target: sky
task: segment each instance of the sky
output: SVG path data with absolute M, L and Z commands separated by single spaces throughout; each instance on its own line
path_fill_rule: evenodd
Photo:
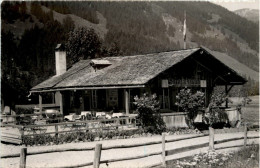
M 236 10 L 245 8 L 254 9 L 259 9 L 259 2 L 260 0 L 142 0 L 145 1 L 197 1 L 197 2 L 201 1 L 203 2 L 208 1 L 224 7 L 231 11 L 235 11 Z M 121 1 L 123 0 L 118 0 Z
M 222 6 L 226 8 L 231 11 L 233 11 L 239 9 L 246 8 L 255 9 L 259 9 L 259 0 L 209 0 L 209 1 L 221 6 Z

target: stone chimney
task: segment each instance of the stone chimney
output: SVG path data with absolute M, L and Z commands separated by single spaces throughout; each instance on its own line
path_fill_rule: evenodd
M 63 44 L 58 44 L 55 49 L 55 54 L 56 70 L 56 74 L 57 76 L 62 74 L 66 72 L 67 68 L 66 61 L 66 53 L 65 48 Z

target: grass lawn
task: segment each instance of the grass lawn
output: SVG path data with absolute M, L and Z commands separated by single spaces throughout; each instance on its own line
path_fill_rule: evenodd
M 247 106 L 242 106 L 242 121 L 247 122 L 249 126 L 252 125 L 259 125 L 259 96 L 251 96 L 250 98 L 252 101 L 248 104 L 245 105 Z M 234 102 L 230 105 L 234 107 L 241 101 L 241 99 L 234 97 L 233 97 L 230 99 Z
M 248 123 L 250 124 L 254 124 L 254 125 L 258 123 L 259 123 L 259 106 L 245 106 L 247 107 L 243 107 L 242 110 L 242 119 L 245 120 L 243 121 Z

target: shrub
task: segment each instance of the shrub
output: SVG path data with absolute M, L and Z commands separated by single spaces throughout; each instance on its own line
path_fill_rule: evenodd
M 147 126 L 146 129 L 128 130 L 124 130 L 120 131 L 118 130 L 106 132 L 88 132 L 80 131 L 72 133 L 67 133 L 59 134 L 58 136 L 45 134 L 41 135 L 36 135 L 24 136 L 22 137 L 23 141 L 23 144 L 31 146 L 38 145 L 47 145 L 54 144 L 56 145 L 65 143 L 69 143 L 77 141 L 94 141 L 96 137 L 98 137 L 104 139 L 111 139 L 118 136 L 125 138 L 128 138 L 136 134 L 143 135 L 143 133 L 148 133 L 147 130 L 151 129 Z
M 156 94 L 155 94 L 148 96 L 149 95 L 145 93 L 140 98 L 137 96 L 134 97 L 135 102 L 134 103 L 136 106 L 137 107 L 136 112 L 138 114 L 137 118 L 140 122 L 141 127 L 145 129 L 150 133 L 160 134 L 166 130 L 166 126 L 161 116 L 159 111 L 160 109 L 159 103 L 156 98 Z
M 96 136 L 96 134 L 91 132 L 85 133 L 87 134 L 86 138 L 87 136 L 87 140 L 92 141 L 94 141 Z
M 224 109 L 222 109 L 218 107 L 213 107 L 215 108 L 210 108 L 210 110 L 208 114 L 209 115 L 205 115 L 205 120 L 206 118 L 207 122 L 211 127 L 216 128 L 223 128 L 225 122 L 226 123 L 228 120 L 228 116 Z M 220 126 L 221 125 L 223 126 Z
M 204 121 L 207 123 L 212 127 L 219 128 L 223 128 L 224 124 L 224 123 L 228 122 L 228 116 L 224 109 L 220 108 L 220 107 L 223 103 L 227 101 L 231 103 L 233 102 L 231 101 L 230 101 L 224 92 L 213 92 L 213 94 L 212 94 L 208 108 L 208 113 L 204 117 Z
M 209 108 L 214 107 L 220 107 L 224 102 L 228 101 L 229 103 L 233 103 L 232 102 L 225 93 L 218 90 L 217 90 L 212 93 L 209 105 Z
M 86 138 L 86 133 L 84 132 L 77 132 L 77 140 L 82 141 L 84 141 Z
M 203 107 L 204 103 L 204 98 L 205 100 L 204 94 L 203 92 L 197 91 L 196 93 L 192 94 L 191 89 L 188 89 L 186 86 L 184 89 L 180 90 L 180 91 L 176 97 L 177 101 L 176 105 L 177 105 L 182 108 L 185 112 L 189 112 L 187 114 L 186 121 L 189 128 L 193 128 L 194 126 L 194 120 L 196 117 L 200 108 Z

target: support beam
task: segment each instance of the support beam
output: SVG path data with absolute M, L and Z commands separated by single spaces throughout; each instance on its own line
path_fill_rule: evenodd
M 55 92 L 50 93 L 52 94 L 52 103 L 55 104 Z
M 171 109 L 171 106 L 170 103 L 171 105 L 170 100 L 170 92 L 168 87 L 168 108 Z
M 42 97 L 40 93 L 39 96 L 39 112 L 42 113 Z
M 225 93 L 227 97 L 229 92 L 231 90 L 234 85 L 231 85 L 228 89 L 227 83 L 225 86 Z M 228 108 L 228 99 L 226 99 L 226 108 Z
M 200 65 L 204 68 L 208 70 L 208 71 L 213 73 L 213 71 L 204 65 L 200 63 L 200 62 L 193 58 L 192 58 L 196 63 Z M 216 73 L 217 77 L 213 82 L 213 85 L 215 85 L 215 81 L 219 78 L 225 82 L 227 82 L 223 77 L 218 74 L 217 75 Z
M 97 104 L 97 90 L 91 90 L 91 95 L 92 105 L 92 109 L 96 109 L 98 107 Z
M 60 98 L 59 101 L 60 108 L 60 112 L 63 116 L 63 97 L 61 92 L 59 90 L 58 93 Z
M 229 92 L 233 87 L 235 85 L 232 85 L 228 88 L 227 93 L 229 93 Z
M 227 83 L 225 86 L 225 92 L 226 96 L 227 98 L 228 93 Z M 228 108 L 228 99 L 226 98 L 225 107 Z
M 125 107 L 126 113 L 128 116 L 129 112 L 129 89 L 124 89 L 125 101 Z
M 93 93 L 94 95 L 94 90 L 91 90 L 91 109 L 94 109 L 94 98 Z
M 131 90 L 129 89 L 128 88 L 129 92 L 129 97 L 128 95 L 129 99 L 129 112 L 131 108 L 131 106 L 130 108 L 131 96 Z
M 205 87 L 205 94 L 204 92 L 205 98 L 205 105 L 207 106 L 208 105 L 207 100 L 207 87 Z
M 162 88 L 163 90 L 162 89 L 163 93 L 163 109 L 165 109 L 165 97 L 164 88 Z

